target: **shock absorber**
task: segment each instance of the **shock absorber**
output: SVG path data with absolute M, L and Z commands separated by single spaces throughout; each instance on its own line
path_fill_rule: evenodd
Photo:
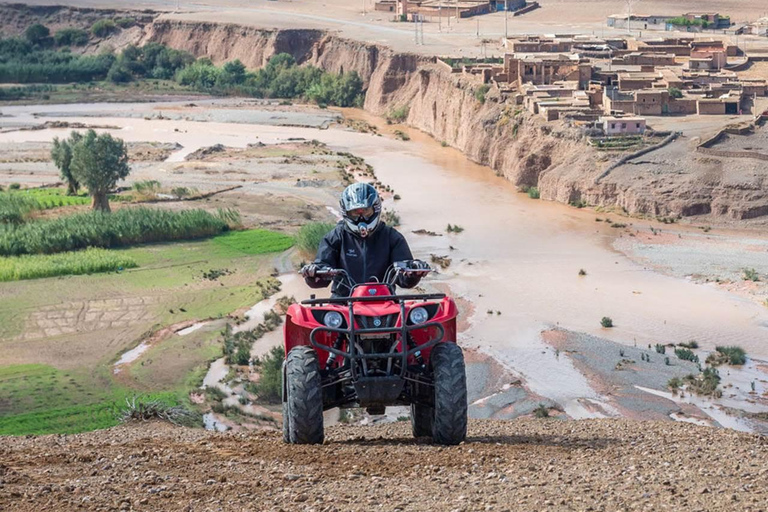
M 344 335 L 340 334 L 335 341 L 332 347 L 337 350 L 340 350 L 345 337 Z M 326 370 L 329 370 L 332 366 L 336 358 L 336 354 L 331 352 L 328 357 L 325 367 Z
M 418 350 L 414 353 L 414 357 L 417 363 L 421 368 L 423 370 L 426 368 L 422 354 L 420 350 Z M 407 339 L 408 350 L 413 349 L 416 345 L 410 334 L 408 334 Z

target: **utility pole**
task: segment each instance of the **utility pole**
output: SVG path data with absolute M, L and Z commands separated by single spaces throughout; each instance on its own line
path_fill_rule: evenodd
M 438 9 L 439 25 L 439 32 L 442 32 L 442 0 L 440 0 L 439 3 Z
M 508 15 L 509 9 L 508 0 L 505 0 L 505 40 L 508 39 Z
M 478 38 L 480 37 L 479 18 L 479 17 L 475 20 L 477 21 L 476 30 L 476 37 Z

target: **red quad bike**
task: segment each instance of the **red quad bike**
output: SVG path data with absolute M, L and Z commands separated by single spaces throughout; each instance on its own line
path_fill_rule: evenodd
M 383 282 L 353 283 L 347 272 L 338 269 L 318 272 L 318 276 L 341 277 L 352 290 L 350 297 L 307 300 L 289 307 L 284 327 L 285 359 L 282 376 L 283 418 L 283 435 L 285 443 L 302 444 L 318 444 L 324 441 L 323 411 L 333 408 L 365 407 L 370 414 L 384 414 L 386 406 L 410 405 L 412 430 L 415 437 L 430 436 L 438 444 L 455 445 L 465 440 L 467 427 L 467 396 L 465 366 L 462 350 L 455 342 L 457 309 L 453 300 L 443 294 L 420 294 L 396 295 L 394 284 L 401 272 L 420 272 L 422 276 L 431 270 L 410 270 L 404 261 L 390 267 Z

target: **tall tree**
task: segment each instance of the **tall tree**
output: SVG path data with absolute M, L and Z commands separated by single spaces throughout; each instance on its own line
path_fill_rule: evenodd
M 71 172 L 72 152 L 72 146 L 78 142 L 82 137 L 81 133 L 73 131 L 68 139 L 60 140 L 57 136 L 53 141 L 53 146 L 51 150 L 51 156 L 54 163 L 59 169 L 61 177 L 67 184 L 67 195 L 77 195 L 80 184 L 74 177 Z
M 110 213 L 108 194 L 116 185 L 118 181 L 127 177 L 130 172 L 126 145 L 121 139 L 115 138 L 108 134 L 97 135 L 94 130 L 88 130 L 84 136 L 72 146 L 72 156 L 71 167 L 72 175 L 83 185 L 87 187 L 92 198 L 92 209 Z

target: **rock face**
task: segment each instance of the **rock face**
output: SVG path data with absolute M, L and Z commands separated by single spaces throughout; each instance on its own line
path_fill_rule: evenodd
M 691 141 L 683 137 L 661 152 L 654 152 L 620 166 L 599 182 L 594 181 L 617 157 L 608 157 L 587 146 L 580 131 L 560 123 L 547 123 L 518 106 L 503 101 L 492 89 L 482 102 L 475 94 L 481 84 L 469 78 L 454 74 L 434 57 L 397 53 L 385 47 L 345 39 L 316 30 L 266 30 L 235 25 L 159 20 L 149 26 L 143 41 L 155 41 L 220 62 L 238 58 L 250 67 L 261 67 L 274 53 L 290 52 L 298 61 L 335 72 L 356 71 L 365 81 L 367 92 L 364 108 L 377 116 L 408 106 L 407 123 L 458 149 L 475 162 L 487 165 L 519 187 L 538 186 L 542 199 L 567 203 L 584 202 L 592 205 L 621 208 L 629 214 L 670 217 L 708 214 L 723 220 L 752 218 L 768 214 L 767 191 L 768 169 L 758 161 L 739 160 L 735 164 L 720 158 L 699 158 Z

